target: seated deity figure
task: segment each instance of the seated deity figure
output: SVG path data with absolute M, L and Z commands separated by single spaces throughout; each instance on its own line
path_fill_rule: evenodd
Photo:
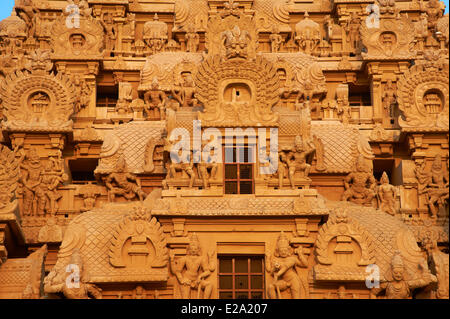
M 207 279 L 215 269 L 215 265 L 213 262 L 213 256 L 214 252 L 209 253 L 206 255 L 202 255 L 201 246 L 196 234 L 193 234 L 190 240 L 185 256 L 176 261 L 175 260 L 173 255 L 170 255 L 171 270 L 175 275 L 181 287 L 181 299 L 190 299 L 193 291 L 197 293 L 196 299 L 200 299 L 202 290 L 203 292 L 203 299 L 210 299 L 212 294 L 213 286 L 212 281 Z
M 196 179 L 196 175 L 194 170 L 194 166 L 192 152 L 185 151 L 181 148 L 177 150 L 172 147 L 170 149 L 170 163 L 168 163 L 168 176 L 172 179 L 180 179 L 177 176 L 177 172 L 184 172 L 188 175 L 190 179 L 189 184 L 189 188 L 192 188 L 194 184 Z
M 209 152 L 204 152 L 203 154 L 207 153 L 206 154 L 206 157 L 204 155 L 203 157 L 200 163 L 198 163 L 198 169 L 200 177 L 202 180 L 204 189 L 207 189 L 209 186 L 209 180 L 211 179 L 213 180 L 217 178 L 218 163 L 219 161 L 217 151 L 213 148 L 209 148 Z
M 397 191 L 395 187 L 389 183 L 389 176 L 384 171 L 380 180 L 381 185 L 378 188 L 377 193 L 379 200 L 380 209 L 385 212 L 390 213 L 388 214 L 394 215 L 396 211 L 395 207 L 395 203 L 397 194 Z
M 411 280 L 406 280 L 405 275 L 406 269 L 401 255 L 399 251 L 396 251 L 391 262 L 391 270 L 392 280 L 380 283 L 380 288 L 372 288 L 370 295 L 372 299 L 376 299 L 376 297 L 381 291 L 385 291 L 386 299 L 409 299 L 413 289 L 424 287 L 437 282 L 437 278 L 429 272 L 428 267 L 425 263 L 419 265 L 422 271 L 421 277 Z
M 286 157 L 286 161 L 288 168 L 288 174 L 292 190 L 295 189 L 295 183 L 294 176 L 296 172 L 300 172 L 301 178 L 303 179 L 310 180 L 308 177 L 311 167 L 311 165 L 307 163 L 307 159 L 309 155 L 315 152 L 315 147 L 309 143 L 304 143 L 302 136 L 296 136 L 293 150 L 288 153 Z
M 306 268 L 307 266 L 307 260 L 302 251 L 302 247 L 298 248 L 294 251 L 290 246 L 289 241 L 285 234 L 282 231 L 278 238 L 274 255 L 266 254 L 266 270 L 273 276 L 274 280 L 268 287 L 268 295 L 270 299 L 281 299 L 281 292 L 290 289 L 291 297 L 293 299 L 301 299 L 306 298 L 308 290 L 308 284 L 306 279 L 300 277 L 296 270 L 296 266 Z
M 106 179 L 105 184 L 109 191 L 109 199 L 112 203 L 114 201 L 116 194 L 124 197 L 128 200 L 138 197 L 140 201 L 144 200 L 146 196 L 145 192 L 142 191 L 139 181 L 134 174 L 127 172 L 126 162 L 123 156 L 116 163 L 115 171 L 109 175 Z
M 186 74 L 182 74 L 183 80 L 181 84 L 181 88 L 178 90 L 172 89 L 172 94 L 179 103 L 181 107 L 196 107 L 198 103 L 196 96 L 195 98 L 196 93 L 196 89 L 192 74 L 188 73 L 184 73 Z
M 375 178 L 374 178 L 370 168 L 365 162 L 364 158 L 361 154 L 358 158 L 356 165 L 356 170 L 352 172 L 345 178 L 344 182 L 345 190 L 342 196 L 342 201 L 350 201 L 362 205 L 370 205 L 372 201 L 376 194 L 375 192 L 376 182 Z

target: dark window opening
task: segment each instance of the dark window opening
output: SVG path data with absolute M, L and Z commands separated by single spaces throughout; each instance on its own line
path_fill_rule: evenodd
M 219 299 L 264 299 L 264 258 L 261 256 L 219 256 L 219 271 L 218 275 L 219 285 Z
M 394 168 L 394 160 L 392 159 L 385 159 L 387 160 L 379 159 L 375 159 L 373 162 L 373 174 L 376 180 L 379 182 L 382 176 L 383 172 L 385 172 L 388 176 L 391 185 L 392 184 L 393 184 L 392 180 L 392 176 Z
M 69 168 L 71 172 L 72 180 L 73 183 L 81 183 L 92 182 L 96 180 L 94 175 L 94 171 L 98 165 L 98 159 L 77 159 L 75 160 L 69 160 Z
M 98 88 L 97 101 L 97 107 L 115 107 L 117 103 L 118 99 L 118 88 L 114 86 L 115 87 L 100 87 Z
M 370 88 L 367 86 L 359 86 L 351 84 L 349 84 L 349 102 L 350 106 L 356 107 L 365 106 L 370 106 L 372 103 L 371 99 Z

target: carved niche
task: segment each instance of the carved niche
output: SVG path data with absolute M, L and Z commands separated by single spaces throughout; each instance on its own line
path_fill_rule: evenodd
M 149 212 L 141 208 L 137 208 L 134 213 L 125 216 L 116 228 L 110 243 L 109 261 L 112 266 L 118 268 L 148 268 L 162 268 L 168 266 L 169 256 L 168 250 L 166 246 L 166 239 L 160 224 L 155 218 L 151 216 Z
M 276 69 L 273 64 L 260 56 L 256 56 L 257 34 L 253 20 L 249 17 L 241 15 L 229 15 L 223 19 L 219 16 L 215 16 L 209 24 L 206 38 L 209 56 L 198 68 L 195 79 L 198 90 L 196 96 L 204 106 L 204 111 L 198 115 L 203 125 L 228 126 L 255 126 L 264 125 L 275 126 L 278 120 L 278 115 L 272 112 L 272 107 L 279 101 L 279 78 Z
M 76 88 L 68 77 L 59 73 L 57 75 L 49 73 L 52 68 L 52 64 L 50 60 L 50 52 L 38 49 L 30 55 L 26 71 L 17 71 L 9 75 L 0 82 L 0 97 L 3 102 L 4 125 L 8 130 L 45 131 L 63 131 L 72 130 L 72 121 L 70 118 L 74 112 L 74 105 L 76 101 Z
M 365 280 L 366 275 L 365 268 L 366 266 L 375 262 L 375 245 L 371 236 L 366 229 L 359 225 L 357 221 L 349 217 L 346 210 L 336 210 L 334 214 L 330 216 L 328 222 L 320 228 L 316 243 L 316 256 L 319 264 L 313 267 L 317 280 L 331 280 L 335 279 L 344 280 Z
M 15 211 L 17 207 L 18 203 L 15 197 L 15 193 L 18 185 L 19 175 L 19 162 L 16 160 L 15 153 L 10 150 L 6 147 L 0 144 L 0 215 L 4 213 L 11 213 Z
M 448 130 L 449 126 L 449 66 L 447 62 L 442 65 L 435 61 L 431 61 L 427 63 L 419 63 L 411 67 L 400 79 L 398 83 L 398 101 L 399 109 L 403 112 L 403 116 L 399 116 L 399 124 L 403 129 L 420 128 L 430 130 Z
M 413 44 L 415 38 L 414 31 L 414 23 L 405 15 L 403 15 L 394 19 L 381 19 L 379 28 L 371 28 L 365 23 L 361 23 L 360 33 L 362 42 L 368 52 L 362 52 L 362 57 L 365 59 L 386 59 L 411 58 L 414 53 L 410 50 Z
M 102 25 L 98 20 L 86 15 L 80 15 L 78 27 L 71 27 L 66 16 L 63 15 L 53 23 L 51 31 L 51 45 L 55 56 L 61 57 L 80 58 L 85 59 L 89 57 L 100 57 L 102 54 L 105 47 L 105 33 Z

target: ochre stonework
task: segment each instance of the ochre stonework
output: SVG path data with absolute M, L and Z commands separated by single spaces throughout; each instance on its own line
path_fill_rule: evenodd
M 0 23 L 0 298 L 195 299 L 199 298 L 348 299 L 449 299 L 449 18 L 439 0 L 55 0 L 16 0 L 12 14 Z M 187 150 L 176 148 L 184 141 Z

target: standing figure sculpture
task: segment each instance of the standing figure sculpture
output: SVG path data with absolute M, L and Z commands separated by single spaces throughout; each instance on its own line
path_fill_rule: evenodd
M 44 171 L 41 161 L 36 149 L 33 148 L 28 151 L 22 164 L 21 165 L 21 179 L 23 186 L 24 193 L 23 194 L 23 209 L 24 215 L 44 215 L 45 211 L 46 197 L 42 183 Z
M 399 251 L 396 251 L 391 262 L 391 270 L 392 280 L 381 283 L 379 288 L 372 288 L 370 295 L 372 299 L 376 299 L 376 297 L 381 291 L 385 291 L 386 299 L 408 299 L 411 297 L 411 293 L 413 289 L 424 287 L 429 285 L 429 284 L 437 282 L 436 277 L 430 273 L 426 264 L 424 263 L 419 265 L 422 271 L 421 277 L 416 279 L 408 280 L 406 277 L 406 269 L 401 255 Z
M 419 194 L 426 194 L 426 201 L 433 218 L 437 218 L 438 213 L 440 208 L 442 208 L 445 206 L 445 202 L 449 200 L 449 177 L 445 174 L 442 163 L 442 159 L 440 155 L 436 155 L 434 159 L 430 174 L 428 176 L 428 182 L 426 186 L 423 190 L 419 191 Z
M 308 284 L 306 279 L 300 277 L 296 270 L 296 266 L 306 268 L 307 266 L 307 260 L 302 251 L 301 246 L 294 251 L 290 246 L 289 241 L 283 231 L 278 238 L 276 247 L 273 255 L 266 254 L 266 270 L 275 278 L 268 288 L 268 297 L 271 299 L 281 299 L 281 292 L 290 289 L 291 297 L 293 299 L 303 299 L 308 297 Z
M 186 28 L 186 33 L 185 37 L 186 45 L 186 52 L 189 52 L 196 53 L 198 49 L 200 38 L 198 33 L 196 32 L 195 27 L 193 24 L 189 24 Z
M 186 253 L 186 256 L 181 258 L 177 261 L 175 261 L 174 256 L 170 255 L 171 268 L 181 287 L 181 299 L 191 299 L 192 290 L 197 293 L 196 298 L 200 299 L 202 290 L 203 292 L 203 299 L 210 299 L 213 288 L 213 283 L 207 279 L 215 269 L 215 264 L 213 263 L 214 257 L 214 252 L 211 252 L 206 255 L 202 255 L 200 243 L 195 233 L 191 237 Z
M 151 85 L 151 89 L 147 91 L 144 95 L 145 109 L 148 117 L 153 114 L 158 110 L 162 121 L 165 119 L 165 104 L 167 100 L 167 97 L 163 90 L 160 89 L 159 84 L 157 77 L 154 77 Z
M 362 205 L 371 205 L 372 201 L 376 194 L 375 191 L 376 181 L 369 166 L 365 162 L 364 158 L 361 154 L 358 158 L 355 171 L 351 173 L 345 178 L 344 182 L 345 190 L 342 196 L 342 201 L 350 201 Z
M 278 25 L 274 25 L 272 30 L 272 34 L 269 37 L 269 38 L 271 45 L 271 52 L 274 53 L 279 52 L 281 48 L 281 46 L 283 42 L 283 38 L 279 31 L 279 29 Z
M 127 172 L 126 162 L 123 156 L 117 162 L 114 172 L 110 174 L 106 179 L 105 183 L 108 190 L 109 200 L 110 202 L 114 202 L 116 195 L 120 195 L 124 197 L 128 200 L 138 197 L 141 202 L 145 199 L 146 195 L 141 188 L 140 182 L 134 174 Z
M 389 178 L 386 172 L 383 172 L 380 182 L 381 185 L 378 188 L 377 193 L 379 201 L 379 206 L 381 210 L 393 216 L 396 212 L 395 203 L 397 194 L 398 194 L 397 190 L 394 186 L 389 183 Z

